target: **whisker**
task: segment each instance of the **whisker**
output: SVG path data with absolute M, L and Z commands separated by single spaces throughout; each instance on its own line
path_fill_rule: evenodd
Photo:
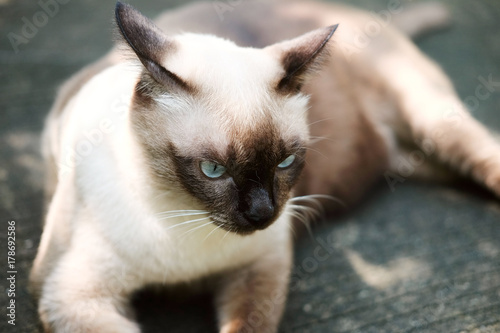
M 310 126 L 324 121 L 331 120 L 336 118 L 338 117 L 328 117 L 330 118 L 326 118 L 319 120 L 313 122 L 308 124 L 307 126 Z
M 288 201 L 292 203 L 291 206 L 296 208 L 299 209 L 309 209 L 313 211 L 317 217 L 319 217 L 325 214 L 325 207 L 317 200 L 319 199 L 311 198 L 303 198 L 300 200 L 290 201 Z M 298 201 L 300 202 L 303 201 L 308 202 L 317 207 L 318 208 L 314 208 L 309 206 L 302 205 L 299 205 L 293 204 Z
M 319 154 L 323 157 L 329 160 L 331 159 L 323 153 L 315 149 L 310 147 L 306 147 L 306 149 L 310 150 Z
M 199 212 L 201 213 L 196 213 L 178 214 L 176 215 L 164 216 L 158 219 L 163 220 L 172 218 L 183 217 L 190 216 L 201 215 L 208 214 L 204 212 Z
M 339 142 L 337 141 L 339 140 L 335 140 L 327 137 L 314 136 L 310 136 L 309 139 L 309 143 L 312 144 L 323 141 L 324 140 L 329 141 L 335 143 Z
M 223 241 L 227 235 L 228 235 L 231 230 L 229 229 L 228 229 L 222 239 Z
M 297 235 L 295 230 L 294 227 L 293 223 L 288 223 L 288 225 L 287 225 L 290 230 L 292 233 L 294 238 L 297 238 Z
M 289 199 L 286 207 L 291 208 L 286 213 L 300 221 L 306 228 L 310 236 L 313 237 L 312 231 L 310 226 L 310 222 L 324 214 L 324 206 L 319 201 L 319 199 L 324 199 L 331 200 L 339 204 L 345 208 L 346 204 L 341 200 L 330 195 L 320 194 L 312 194 L 308 195 L 300 196 Z M 298 204 L 297 203 L 302 201 L 310 203 L 316 206 L 317 209 L 309 206 Z
M 188 213 L 199 213 L 203 212 L 204 213 L 208 213 L 207 211 L 199 210 L 172 210 L 170 211 L 166 211 L 155 214 L 158 215 L 166 215 L 171 214 Z
M 217 230 L 223 226 L 221 225 L 219 225 L 215 228 L 209 233 L 207 235 L 203 240 L 202 242 L 204 243 L 209 237 L 211 235 Z
M 170 193 L 171 192 L 166 191 L 164 192 L 163 192 L 152 198 L 152 200 L 157 200 L 157 199 Z
M 293 209 L 294 209 L 299 213 L 304 214 L 309 219 L 312 221 L 312 220 L 321 216 L 323 212 L 321 211 L 319 211 L 311 207 L 299 205 L 288 205 Z
M 312 230 L 310 226 L 310 221 L 307 220 L 307 217 L 299 212 L 295 211 L 288 211 L 287 214 L 288 214 L 293 217 L 294 217 L 302 223 L 306 228 L 311 238 L 313 238 L 313 235 Z
M 304 209 L 304 208 L 316 210 L 323 210 L 323 207 L 320 202 L 317 201 L 319 200 L 312 198 L 305 198 L 301 200 L 291 201 L 289 201 L 289 206 L 296 208 L 300 208 Z M 298 201 L 302 201 L 309 202 L 313 204 L 317 207 L 317 209 L 309 206 L 301 205 L 294 203 Z
M 233 231 L 233 226 L 230 225 L 224 236 L 222 238 L 220 242 L 224 241 L 224 240 L 227 236 L 229 233 Z
M 345 208 L 347 208 L 347 205 L 342 200 L 330 195 L 320 194 L 310 194 L 312 195 L 307 195 L 295 197 L 289 200 L 289 202 L 299 201 L 303 200 L 312 199 L 324 199 L 333 201 L 339 204 Z
M 205 218 L 201 218 L 184 222 L 179 223 L 169 227 L 165 230 L 169 230 L 176 227 L 188 224 L 193 223 L 199 222 L 203 220 L 209 219 L 211 217 L 203 217 Z
M 189 233 L 193 233 L 192 232 L 208 225 L 214 223 L 211 221 L 208 222 L 203 224 L 199 226 L 189 230 L 181 235 L 179 236 L 182 237 L 186 237 Z
M 305 206 L 298 206 L 298 207 L 294 209 L 298 209 L 302 211 L 299 211 L 308 217 L 309 222 L 315 221 L 323 215 L 324 215 L 324 211 L 322 210 L 318 210 L 311 207 Z
M 324 206 L 320 203 L 318 199 L 314 198 L 302 198 L 304 199 L 293 201 L 292 202 L 294 203 L 298 201 L 298 202 L 305 201 L 303 202 L 308 202 L 316 206 L 319 211 L 324 212 Z M 302 206 L 304 205 L 300 205 L 298 206 Z

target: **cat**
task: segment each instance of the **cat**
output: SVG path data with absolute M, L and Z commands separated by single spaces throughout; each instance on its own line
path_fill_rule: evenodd
M 32 289 L 39 299 L 39 313 L 46 332 L 141 332 L 128 307 L 129 294 L 149 284 L 171 285 L 216 276 L 215 293 L 219 332 L 276 332 L 285 304 L 292 259 L 292 219 L 301 209 L 300 200 L 318 200 L 328 209 L 338 208 L 335 197 L 351 207 L 380 176 L 397 183 L 398 158 L 417 148 L 427 154 L 426 163 L 412 175 L 431 179 L 454 173 L 470 177 L 499 196 L 500 192 L 500 148 L 492 135 L 466 112 L 448 79 L 436 64 L 423 55 L 402 31 L 411 36 L 446 23 L 447 12 L 433 3 L 393 18 L 400 31 L 362 11 L 340 5 L 291 1 L 283 2 L 241 2 L 237 10 L 221 18 L 211 3 L 194 4 L 162 14 L 154 24 L 131 6 L 117 2 L 115 13 L 121 43 L 104 58 L 79 72 L 63 86 L 48 117 L 42 139 L 47 168 L 46 189 L 48 212 L 41 241 L 31 274 Z M 368 21 L 378 23 L 378 30 L 362 43 L 355 43 Z

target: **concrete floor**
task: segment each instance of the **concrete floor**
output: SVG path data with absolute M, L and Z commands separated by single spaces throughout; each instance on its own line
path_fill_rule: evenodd
M 489 194 L 469 184 L 462 184 L 452 187 L 405 182 L 397 186 L 393 193 L 382 180 L 365 202 L 335 223 L 322 223 L 316 228 L 312 238 L 305 237 L 298 242 L 289 301 L 280 332 L 500 332 L 500 203 Z M 7 221 L 16 220 L 17 248 L 16 326 L 9 325 L 3 313 L 0 322 L 0 332 L 40 332 L 35 305 L 26 288 L 27 275 L 39 241 L 43 216 L 41 187 L 43 176 L 38 149 L 40 131 L 57 87 L 75 71 L 104 54 L 110 46 L 114 0 L 68 1 L 41 27 L 14 50 L 7 36 L 9 32 L 20 33 L 26 19 L 31 20 L 41 8 L 35 1 L 0 0 L 0 110 L 0 235 L 3 253 L 0 289 L 6 290 L 6 243 Z M 455 83 L 461 98 L 474 97 L 480 77 L 492 76 L 495 81 L 500 81 L 500 3 L 495 0 L 444 0 L 453 13 L 454 24 L 451 29 L 430 35 L 418 41 L 419 47 L 440 63 Z M 160 293 L 144 292 L 136 297 L 134 303 L 145 332 L 213 332 L 215 323 L 209 295 L 180 300 Z M 500 130 L 500 92 L 496 91 L 474 109 L 473 115 L 493 130 Z M 136 1 L 128 1 L 150 17 L 175 4 L 171 1 Z M 388 0 L 355 0 L 345 2 L 375 11 L 386 9 Z M 314 258 L 314 249 L 323 241 L 333 241 L 332 253 L 323 262 Z M 4 314 L 8 299 L 6 293 L 0 293 L 0 305 Z

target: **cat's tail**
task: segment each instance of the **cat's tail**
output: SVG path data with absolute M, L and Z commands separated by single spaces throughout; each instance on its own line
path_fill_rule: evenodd
M 418 37 L 429 32 L 445 28 L 451 25 L 451 15 L 449 9 L 441 3 L 437 2 L 425 2 L 427 3 L 422 3 L 407 5 L 404 8 L 402 12 L 394 16 L 393 24 L 402 32 L 412 38 Z

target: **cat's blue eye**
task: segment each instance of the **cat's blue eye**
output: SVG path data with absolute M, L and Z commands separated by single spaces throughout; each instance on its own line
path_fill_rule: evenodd
M 202 161 L 200 164 L 200 168 L 201 170 L 207 177 L 212 178 L 218 178 L 222 176 L 226 171 L 226 168 L 223 166 L 214 162 L 208 161 Z
M 278 163 L 278 168 L 286 168 L 290 166 L 295 160 L 296 159 L 295 155 L 291 155 L 289 156 L 279 164 Z

